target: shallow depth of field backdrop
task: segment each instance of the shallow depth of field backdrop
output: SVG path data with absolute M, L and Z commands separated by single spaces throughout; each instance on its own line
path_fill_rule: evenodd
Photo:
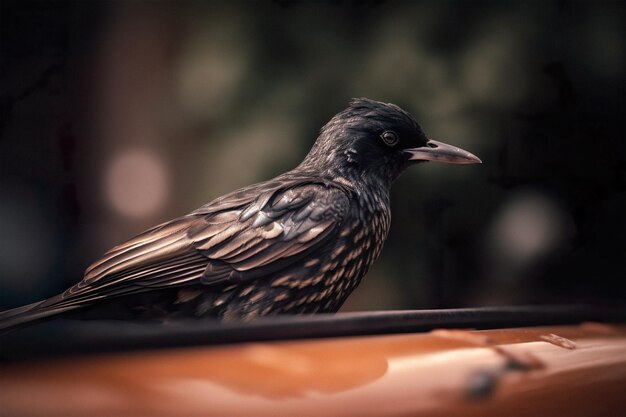
M 483 158 L 483 165 L 461 166 L 425 163 L 407 172 L 392 189 L 393 223 L 383 254 L 343 310 L 455 307 L 555 302 L 623 302 L 626 291 L 625 198 L 625 139 L 626 7 L 620 2 L 531 1 L 527 2 L 394 2 L 342 1 L 328 2 L 270 1 L 253 2 L 65 1 L 1 1 L 0 11 L 0 309 L 49 297 L 79 280 L 85 267 L 110 247 L 158 223 L 190 211 L 230 190 L 269 178 L 297 165 L 313 142 L 320 127 L 355 95 L 396 103 L 413 113 L 430 137 L 463 147 Z

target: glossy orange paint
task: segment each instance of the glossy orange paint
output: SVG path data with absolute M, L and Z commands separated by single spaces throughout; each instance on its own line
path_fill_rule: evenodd
M 3 416 L 169 416 L 515 416 L 618 416 L 626 409 L 626 327 L 590 323 L 577 326 L 541 327 L 483 331 L 439 330 L 428 333 L 283 342 L 269 342 L 91 356 L 59 360 L 3 365 L 0 372 L 0 403 Z

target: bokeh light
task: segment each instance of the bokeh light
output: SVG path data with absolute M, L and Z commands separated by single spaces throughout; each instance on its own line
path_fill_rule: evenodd
M 488 236 L 488 253 L 492 266 L 497 269 L 492 271 L 494 278 L 502 280 L 510 280 L 519 279 L 521 274 L 541 258 L 547 256 L 565 242 L 567 238 L 573 237 L 569 215 L 564 211 L 553 201 L 546 196 L 534 191 L 527 190 L 513 193 L 493 219 Z
M 165 166 L 154 153 L 146 149 L 132 149 L 121 152 L 112 159 L 107 170 L 105 188 L 108 202 L 119 214 L 132 217 L 139 217 L 148 215 L 161 208 L 167 199 L 169 192 L 169 182 Z

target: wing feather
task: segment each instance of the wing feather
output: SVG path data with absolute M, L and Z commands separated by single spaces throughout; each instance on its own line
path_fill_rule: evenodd
M 349 208 L 349 200 L 344 191 L 318 184 L 308 185 L 283 191 L 267 201 L 264 207 L 251 216 L 242 216 L 228 227 L 227 237 L 217 235 L 207 239 L 206 227 L 200 229 L 198 225 L 187 232 L 195 247 L 211 260 L 220 260 L 229 264 L 238 280 L 245 279 L 246 272 L 259 269 L 266 273 L 283 268 L 288 260 L 296 261 L 323 242 L 342 222 Z M 213 279 L 209 270 L 202 279 L 205 284 L 222 282 L 224 277 Z M 210 216 L 206 221 L 210 223 Z M 249 275 L 255 277 L 256 273 Z
M 188 215 L 160 225 L 112 249 L 87 269 L 83 280 L 62 294 L 47 301 L 46 305 L 65 306 L 85 304 L 102 298 L 176 286 L 191 282 L 213 285 L 240 282 L 276 272 L 328 242 L 343 222 L 349 209 L 349 199 L 345 190 L 326 184 L 304 181 L 286 186 L 284 180 L 246 188 L 216 200 Z

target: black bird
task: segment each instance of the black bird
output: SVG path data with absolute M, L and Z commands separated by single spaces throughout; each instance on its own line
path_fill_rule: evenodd
M 0 313 L 0 330 L 59 315 L 82 318 L 130 318 L 217 317 L 223 320 L 248 320 L 258 316 L 336 312 L 358 284 L 380 253 L 390 226 L 389 190 L 395 179 L 410 165 L 423 161 L 434 161 L 462 164 L 481 163 L 479 159 L 466 151 L 427 138 L 413 116 L 395 105 L 363 98 L 354 100 L 323 127 L 312 149 L 298 167 L 273 179 L 243 188 L 221 197 L 184 216 L 159 225 L 112 249 L 86 270 L 83 280 L 62 293 L 47 300 Z

